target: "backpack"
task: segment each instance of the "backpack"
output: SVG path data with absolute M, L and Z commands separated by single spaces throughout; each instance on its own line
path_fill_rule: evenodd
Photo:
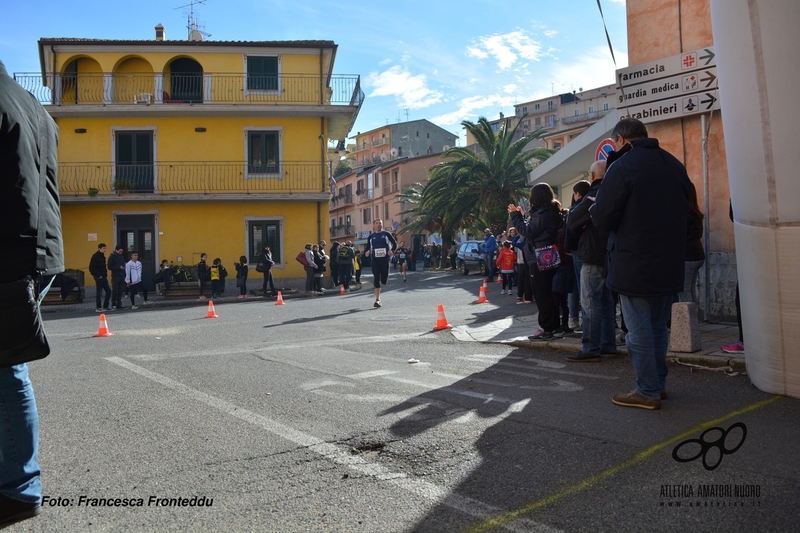
M 339 247 L 338 257 L 341 259 L 348 260 L 350 257 L 350 250 L 348 246 L 343 245 Z

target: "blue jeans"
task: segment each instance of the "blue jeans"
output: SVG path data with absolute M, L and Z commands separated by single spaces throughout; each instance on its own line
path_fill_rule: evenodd
M 109 304 L 112 292 L 106 277 L 100 278 L 95 278 L 96 286 L 96 307 L 99 308 L 101 307 L 101 293 L 105 291 L 104 308 L 109 308 Z
M 595 355 L 616 353 L 615 332 L 615 305 L 612 293 L 606 285 L 602 266 L 589 264 L 582 264 L 580 277 L 581 285 L 581 302 L 583 313 L 582 338 L 582 352 Z
M 620 301 L 628 331 L 626 342 L 631 361 L 637 374 L 636 391 L 639 395 L 652 399 L 659 399 L 661 390 L 665 388 L 667 372 L 666 359 L 669 338 L 667 323 L 670 315 L 672 296 L 644 297 L 632 297 L 620 294 Z
M 575 288 L 568 296 L 568 302 L 570 319 L 571 318 L 577 319 L 579 315 L 580 307 L 579 308 L 581 291 L 580 286 L 580 276 L 582 264 L 577 257 L 577 254 L 573 254 L 573 266 L 576 279 Z
M 489 282 L 494 281 L 494 275 L 495 271 L 494 267 L 493 254 L 483 254 L 484 259 L 486 268 L 486 278 Z
M 39 429 L 37 409 L 32 386 L 28 374 L 27 362 L 15 366 L 0 368 L 0 494 L 18 500 L 31 503 L 41 500 L 40 468 L 38 462 L 38 451 Z

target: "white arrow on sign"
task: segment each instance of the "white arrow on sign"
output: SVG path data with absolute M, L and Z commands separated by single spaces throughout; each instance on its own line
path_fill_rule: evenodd
M 704 69 L 716 66 L 714 47 L 712 46 L 631 66 L 616 71 L 617 89 L 622 85 L 628 91 L 631 86 Z
M 632 106 L 660 101 L 682 95 L 695 93 L 701 90 L 715 88 L 716 76 L 716 66 L 698 72 L 684 73 L 667 78 L 640 84 L 630 87 L 625 87 L 624 94 L 619 89 L 617 93 L 618 102 L 617 107 L 621 109 Z
M 627 111 L 628 116 L 635 118 L 644 123 L 650 123 L 693 115 L 720 109 L 719 99 L 713 90 L 678 96 L 668 99 L 620 108 L 620 116 L 624 115 Z

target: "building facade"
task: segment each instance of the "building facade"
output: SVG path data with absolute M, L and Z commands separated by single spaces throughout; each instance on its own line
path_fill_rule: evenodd
M 372 229 L 372 221 L 378 218 L 382 219 L 387 230 L 397 233 L 402 231 L 410 221 L 409 216 L 400 214 L 414 205 L 400 201 L 399 196 L 403 190 L 415 183 L 427 183 L 429 168 L 442 161 L 439 153 L 414 157 L 404 157 L 378 164 L 359 168 L 337 177 L 331 191 L 330 218 L 330 234 L 332 240 L 350 240 L 362 245 Z M 400 234 L 399 239 L 404 239 L 410 247 L 414 236 Z M 427 236 L 417 236 L 417 240 L 425 241 Z
M 417 120 L 388 125 L 362 133 L 358 132 L 355 137 L 356 143 L 350 158 L 354 168 L 378 164 L 404 157 L 412 158 L 417 156 L 440 153 L 454 146 L 458 137 L 425 119 Z
M 337 45 L 331 41 L 268 41 L 253 42 L 167 41 L 157 26 L 155 40 L 127 41 L 64 38 L 39 40 L 42 73 L 15 75 L 17 81 L 41 100 L 60 128 L 59 171 L 66 267 L 85 269 L 99 242 L 138 251 L 145 269 L 144 281 L 150 284 L 161 258 L 174 264 L 196 265 L 202 252 L 220 259 L 229 269 L 245 255 L 253 267 L 264 244 L 270 243 L 276 263 L 273 273 L 278 278 L 302 278 L 302 265 L 291 259 L 304 243 L 328 238 L 328 218 L 330 166 L 328 142 L 345 141 L 364 98 L 358 77 L 333 75 Z

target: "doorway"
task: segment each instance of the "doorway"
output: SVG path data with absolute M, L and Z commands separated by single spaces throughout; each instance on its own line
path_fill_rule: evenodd
M 117 232 L 118 238 L 117 243 L 123 247 L 126 260 L 130 260 L 130 251 L 137 251 L 139 255 L 139 260 L 142 264 L 142 281 L 149 292 L 156 290 L 154 280 L 156 269 L 155 215 L 151 214 L 142 215 L 117 215 Z

